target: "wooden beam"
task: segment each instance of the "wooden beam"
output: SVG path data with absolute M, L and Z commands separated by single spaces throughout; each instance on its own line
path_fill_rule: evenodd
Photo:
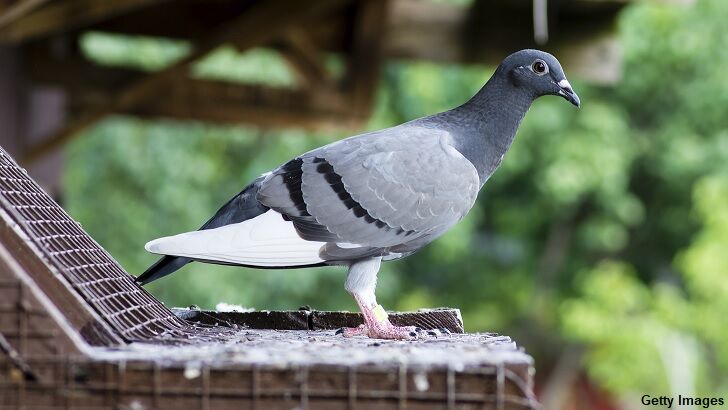
M 82 56 L 78 47 L 73 47 L 76 43 L 72 41 L 63 47 L 54 47 L 58 42 L 47 40 L 45 41 L 38 41 L 22 46 L 22 60 L 24 64 L 24 75 L 35 85 L 49 85 L 63 88 L 71 92 L 92 88 L 102 88 L 106 90 L 106 98 L 112 97 L 111 92 L 119 92 L 133 80 L 138 79 L 147 74 L 139 70 L 120 67 L 98 65 Z M 55 52 L 60 48 L 62 53 Z
M 252 106 L 279 107 L 291 110 L 327 112 L 338 115 L 345 114 L 348 110 L 342 94 L 329 90 L 300 90 L 248 84 L 236 84 L 218 81 L 194 79 L 185 81 L 167 89 L 167 98 L 163 101 L 152 101 L 144 107 L 160 107 L 173 105 L 179 103 L 187 106 L 191 111 L 195 109 L 196 101 L 212 105 L 229 106 Z
M 614 0 L 596 2 L 583 0 L 561 3 L 563 7 L 550 9 L 549 40 L 547 44 L 539 46 L 534 42 L 531 9 L 518 2 L 476 2 L 473 9 L 444 3 L 426 2 L 415 0 L 395 0 L 391 9 L 385 55 L 391 58 L 416 59 L 449 63 L 453 62 L 476 63 L 495 65 L 512 52 L 519 49 L 537 47 L 551 52 L 557 55 L 569 74 L 598 84 L 613 84 L 621 77 L 621 56 L 614 30 L 615 15 L 625 3 Z
M 15 156 L 21 151 L 24 141 L 21 136 L 25 133 L 23 122 L 24 112 L 26 107 L 22 104 L 23 98 L 22 90 L 27 85 L 24 81 L 21 55 L 19 47 L 0 47 L 0 82 L 0 124 L 2 124 L 2 131 L 0 134 L 0 145 Z
M 363 119 L 348 112 L 349 104 L 346 96 L 335 87 L 331 78 L 326 79 L 323 86 L 319 83 L 300 89 L 280 88 L 191 78 L 179 79 L 166 88 L 164 100 L 148 102 L 121 112 L 148 117 L 163 117 L 186 118 L 210 122 L 247 123 L 263 126 L 302 126 L 308 128 L 332 128 L 336 120 L 344 127 L 360 124 Z M 26 63 L 25 76 L 35 84 L 62 87 L 69 95 L 69 111 L 77 113 L 87 112 L 92 107 L 98 106 L 112 99 L 123 90 L 130 81 L 145 74 L 135 70 L 95 65 L 79 55 L 67 54 L 58 59 L 49 57 L 45 46 L 39 44 L 26 48 L 23 58 Z
M 135 0 L 113 1 L 81 0 L 56 0 L 23 16 L 8 22 L 5 26 L 0 28 L 0 43 L 6 43 L 23 42 L 27 40 L 44 36 L 50 34 L 80 27 L 107 19 L 125 13 L 169 0 Z M 28 0 L 28 4 L 32 1 L 27 7 L 40 5 L 46 1 L 34 0 Z
M 471 63 L 497 65 L 505 56 L 518 49 L 536 46 L 533 36 L 531 0 L 504 0 L 478 1 L 469 7 L 439 2 L 415 0 L 390 0 L 389 14 L 383 53 L 385 59 L 423 60 L 447 63 Z M 621 58 L 618 42 L 613 29 L 617 14 L 630 0 L 572 0 L 549 3 L 549 42 L 538 47 L 558 55 L 571 75 L 598 84 L 613 84 L 621 77 Z M 207 31 L 223 20 L 228 2 L 220 0 L 208 4 L 206 13 L 184 25 L 158 24 L 165 17 L 172 21 L 184 21 L 199 12 L 194 3 L 173 8 L 155 7 L 148 13 L 137 13 L 99 24 L 95 29 L 123 33 L 188 38 Z M 349 53 L 350 49 L 351 21 L 345 18 L 332 18 L 305 28 L 312 40 L 325 52 Z
M 13 3 L 0 13 L 0 28 L 1 28 L 31 12 L 48 1 L 49 0 L 20 0 Z
M 355 327 L 365 322 L 362 314 L 355 312 L 306 310 L 284 311 L 221 312 L 177 308 L 172 310 L 177 316 L 186 320 L 205 325 L 235 325 L 249 329 L 306 330 L 335 330 L 344 327 Z M 465 334 L 460 309 L 444 308 L 436 309 L 424 309 L 413 312 L 390 312 L 389 317 L 394 325 L 401 326 L 413 326 L 431 330 L 438 329 L 447 329 L 450 333 Z
M 246 40 L 237 42 L 238 47 L 243 49 L 267 42 L 294 23 L 326 12 L 337 6 L 345 5 L 347 0 L 322 0 L 312 3 L 289 0 L 272 0 L 253 4 L 248 11 L 233 19 L 227 24 L 198 41 L 192 52 L 180 61 L 165 69 L 146 76 L 130 85 L 107 103 L 82 116 L 28 151 L 24 159 L 25 162 L 32 162 L 57 148 L 83 129 L 112 112 L 123 112 L 139 105 L 147 99 L 163 95 L 165 87 L 178 78 L 187 78 L 188 64 L 207 54 L 234 35 Z M 287 13 L 280 13 L 284 9 Z
M 364 123 L 367 117 L 359 117 L 349 114 L 339 114 L 332 112 L 321 112 L 310 110 L 303 110 L 299 107 L 294 108 L 277 106 L 268 106 L 256 104 L 241 105 L 223 104 L 208 99 L 194 102 L 176 100 L 164 105 L 149 107 L 141 107 L 125 112 L 133 115 L 146 118 L 171 118 L 183 120 L 192 120 L 215 123 L 225 123 L 237 125 L 252 125 L 271 128 L 300 128 L 310 130 L 326 130 L 359 129 Z
M 362 124 L 366 118 L 352 113 L 346 95 L 334 89 L 289 89 L 247 84 L 237 84 L 219 81 L 195 79 L 189 79 L 173 84 L 165 90 L 165 99 L 158 101 L 151 101 L 119 112 L 151 118 L 166 117 L 238 124 L 253 124 L 266 127 L 300 127 L 311 129 L 353 128 Z M 75 103 L 69 108 L 77 112 L 87 111 L 88 107 L 113 98 L 114 91 L 100 84 L 87 84 L 87 87 L 79 87 L 71 91 L 71 100 Z
M 351 51 L 347 63 L 347 70 L 344 82 L 344 91 L 350 95 L 353 110 L 361 115 L 366 115 L 371 111 L 373 99 L 377 89 L 380 71 L 383 59 L 383 45 L 387 20 L 388 0 L 371 0 L 359 4 L 354 19 Z
M 49 131 L 58 127 L 65 119 L 64 95 L 63 90 L 33 86 L 27 74 L 27 66 L 20 46 L 7 47 L 0 46 L 0 115 L 0 123 L 2 127 L 0 134 L 0 145 L 13 156 L 22 155 L 26 147 L 37 141 Z M 47 157 L 46 161 L 27 167 L 27 171 L 54 197 L 60 193 L 60 168 L 62 164 L 62 155 L 57 154 Z
M 311 38 L 310 34 L 304 29 L 300 27 L 295 27 L 288 31 L 283 38 L 284 46 L 278 49 L 282 56 L 289 62 L 296 72 L 304 86 L 308 88 L 333 88 L 334 82 L 324 66 L 324 55 L 319 47 Z

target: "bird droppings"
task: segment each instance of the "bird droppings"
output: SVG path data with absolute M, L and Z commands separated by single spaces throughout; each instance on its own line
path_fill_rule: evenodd
M 423 371 L 418 371 L 413 375 L 413 379 L 416 389 L 421 392 L 429 390 L 429 382 L 427 377 L 427 373 Z
M 231 304 L 223 302 L 219 302 L 215 307 L 215 310 L 219 312 L 239 312 L 244 313 L 257 311 L 253 308 L 247 308 L 240 305 L 235 304 Z
M 189 380 L 198 378 L 201 375 L 200 362 L 191 361 L 186 364 L 184 371 L 184 374 L 185 378 Z
M 454 334 L 434 340 L 402 341 L 383 340 L 374 342 L 368 337 L 343 338 L 330 330 L 325 331 L 255 330 L 241 331 L 237 339 L 229 339 L 225 342 L 175 346 L 144 343 L 134 343 L 122 349 L 96 349 L 100 359 L 150 360 L 166 366 L 184 362 L 184 375 L 188 380 L 200 377 L 201 368 L 208 365 L 217 366 L 232 364 L 294 366 L 303 366 L 315 364 L 348 366 L 369 365 L 402 365 L 423 370 L 435 367 L 446 367 L 459 372 L 466 368 L 492 365 L 519 364 L 532 365 L 532 358 L 518 349 L 515 343 L 508 337 L 484 333 L 476 334 Z M 426 381 L 426 373 L 419 385 L 424 387 Z
M 123 410 L 147 410 L 147 407 L 137 400 L 133 400 L 127 405 L 122 405 L 119 407 Z

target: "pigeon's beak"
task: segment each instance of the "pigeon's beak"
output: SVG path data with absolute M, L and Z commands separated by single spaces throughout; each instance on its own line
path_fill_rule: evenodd
M 569 82 L 564 78 L 557 83 L 558 87 L 559 87 L 558 94 L 563 97 L 577 107 L 580 107 L 580 100 L 578 96 L 574 91 Z

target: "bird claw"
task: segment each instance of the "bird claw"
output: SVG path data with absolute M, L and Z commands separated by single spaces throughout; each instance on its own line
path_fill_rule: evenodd
M 378 339 L 401 340 L 424 340 L 443 336 L 450 335 L 450 331 L 444 328 L 438 329 L 423 329 L 419 327 L 409 326 L 395 326 L 388 322 L 369 327 L 365 323 L 354 328 L 340 328 L 334 333 L 337 335 L 343 335 L 343 337 L 366 336 L 370 338 Z
M 339 329 L 334 333 L 337 335 L 341 335 L 344 337 L 352 337 L 362 335 L 367 336 L 367 329 L 366 325 L 362 324 L 357 327 L 353 328 L 349 328 L 343 327 Z

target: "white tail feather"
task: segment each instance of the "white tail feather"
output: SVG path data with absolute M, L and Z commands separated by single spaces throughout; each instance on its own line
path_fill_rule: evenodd
M 146 250 L 152 253 L 167 255 L 189 257 L 195 259 L 267 267 L 283 267 L 315 264 L 323 262 L 319 255 L 319 250 L 326 243 L 303 240 L 297 233 L 292 223 L 283 219 L 280 213 L 270 210 L 262 215 L 240 223 L 228 225 L 219 228 L 189 232 L 153 240 L 145 245 Z

